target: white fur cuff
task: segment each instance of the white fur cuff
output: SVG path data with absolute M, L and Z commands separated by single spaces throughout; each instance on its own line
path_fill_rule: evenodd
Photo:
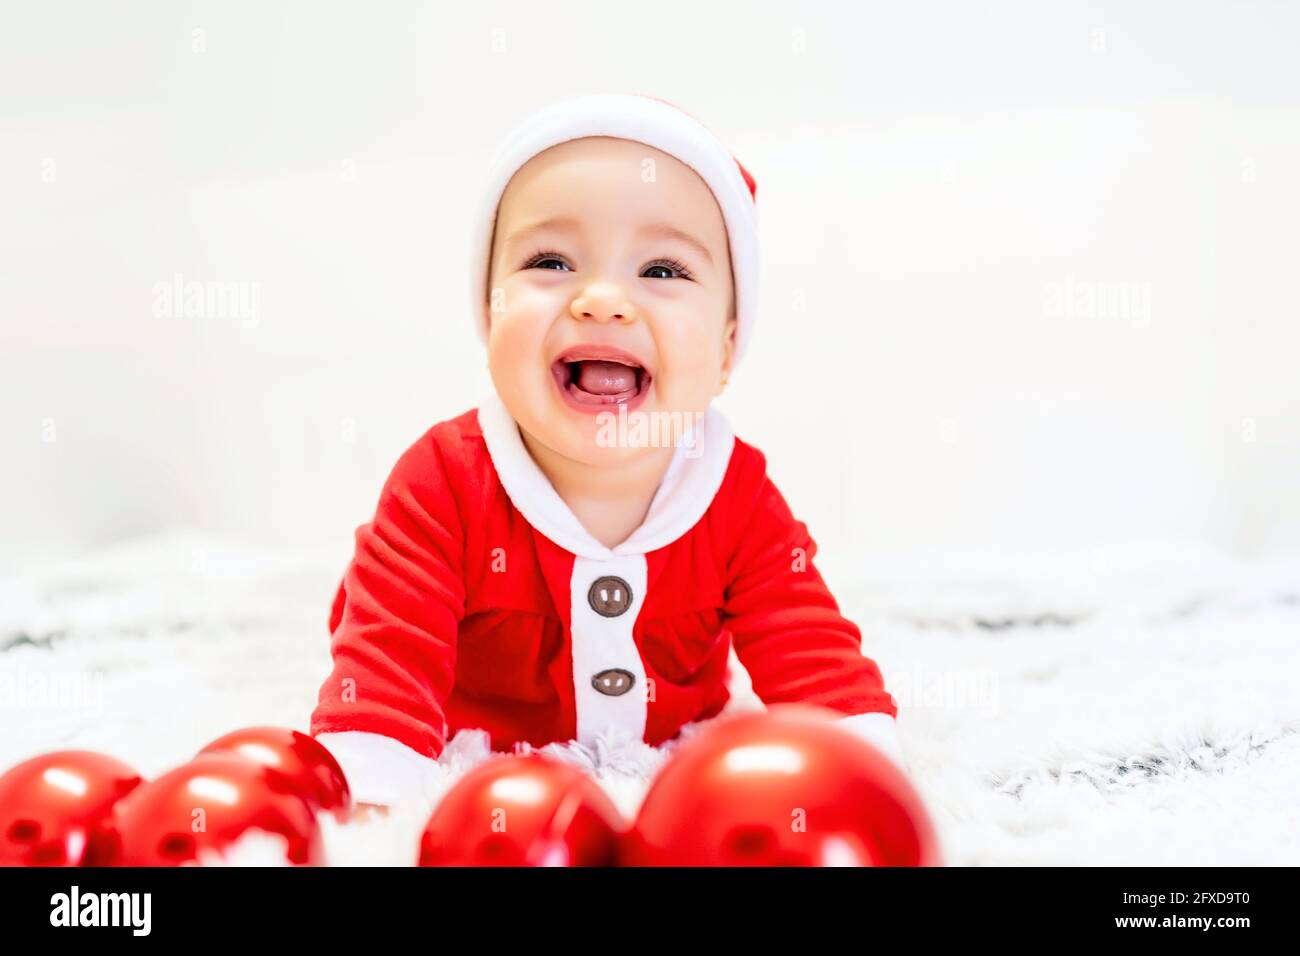
M 906 774 L 907 768 L 904 762 L 901 745 L 898 737 L 895 718 L 885 713 L 875 712 L 848 716 L 835 720 L 836 724 L 851 731 L 877 748 L 892 760 Z
M 347 779 L 354 801 L 389 806 L 416 800 L 429 801 L 433 785 L 438 776 L 438 763 L 390 737 L 368 732 L 348 731 L 320 734 L 315 737 L 338 761 Z

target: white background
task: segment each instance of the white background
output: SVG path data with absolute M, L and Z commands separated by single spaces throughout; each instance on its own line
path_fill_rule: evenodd
M 675 102 L 710 126 L 757 177 L 763 268 L 758 334 L 721 403 L 741 436 L 761 447 L 784 494 L 825 551 L 844 554 L 909 549 L 1082 551 L 1135 540 L 1196 544 L 1248 556 L 1300 552 L 1300 297 L 1295 276 L 1300 243 L 1300 12 L 1286 3 L 560 4 L 7 3 L 0 21 L 0 562 L 12 567 L 182 527 L 267 547 L 338 543 L 342 559 L 397 456 L 432 424 L 473 407 L 491 383 L 469 318 L 467 244 L 480 172 L 498 141 L 525 115 L 551 100 L 585 91 L 641 91 Z M 183 280 L 257 284 L 258 319 L 157 317 L 155 285 Z M 1149 307 L 1100 316 L 1065 289 L 1149 296 Z

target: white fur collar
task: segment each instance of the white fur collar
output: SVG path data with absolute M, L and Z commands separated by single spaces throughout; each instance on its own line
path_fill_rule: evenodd
M 477 416 L 493 465 L 511 501 L 531 525 L 552 541 L 580 557 L 603 561 L 615 556 L 644 554 L 671 543 L 691 529 L 707 510 L 723 481 L 734 446 L 734 433 L 725 415 L 710 405 L 700 428 L 693 430 L 694 448 L 686 439 L 678 446 L 643 523 L 624 541 L 612 549 L 603 545 L 582 525 L 528 452 L 516 423 L 494 390 L 479 406 Z

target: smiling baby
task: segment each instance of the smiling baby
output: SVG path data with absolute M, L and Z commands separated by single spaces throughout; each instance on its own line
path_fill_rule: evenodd
M 745 350 L 755 324 L 758 265 L 754 179 L 709 130 L 678 108 L 648 95 L 587 95 L 553 104 L 525 120 L 503 144 L 493 163 L 472 256 L 472 292 L 494 390 L 478 407 L 432 427 L 403 454 L 386 481 L 373 520 L 357 529 L 355 554 L 337 591 L 329 621 L 333 664 L 311 718 L 311 733 L 338 757 L 359 802 L 384 805 L 427 794 L 437 757 L 459 730 L 485 729 L 495 751 L 554 742 L 673 741 L 685 725 L 719 716 L 743 672 L 761 703 L 805 702 L 835 711 L 838 721 L 902 764 L 895 728 L 896 704 L 814 565 L 816 544 L 767 475 L 764 454 L 739 438 L 713 402 Z

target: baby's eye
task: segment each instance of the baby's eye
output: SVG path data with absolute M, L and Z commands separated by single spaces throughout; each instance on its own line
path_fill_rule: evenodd
M 557 263 L 562 267 L 568 267 L 558 253 L 548 252 L 539 252 L 529 259 L 524 266 L 525 269 L 536 268 L 543 268 L 558 271 L 552 263 Z
M 668 272 L 676 272 L 677 276 L 669 275 L 648 275 L 645 277 L 656 278 L 679 278 L 690 279 L 691 275 L 683 264 L 676 260 L 670 259 L 659 260 L 647 267 L 646 273 L 656 270 L 664 270 Z

